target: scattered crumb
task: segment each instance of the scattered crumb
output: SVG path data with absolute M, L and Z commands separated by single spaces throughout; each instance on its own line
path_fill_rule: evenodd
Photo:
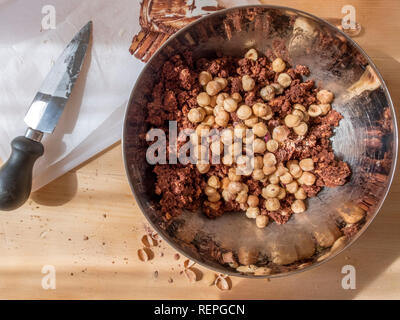
M 85 235 L 83 238 L 83 240 L 86 240 L 84 241 L 89 240 L 89 237 Z
M 169 283 L 173 283 L 173 279 L 170 277 L 169 276 L 168 281 Z
M 159 271 L 154 271 L 154 275 L 153 273 L 154 277 L 154 278 L 158 278 L 159 273 L 157 272 Z
M 174 256 L 175 261 L 176 260 L 179 260 L 180 258 L 180 256 L 177 252 Z

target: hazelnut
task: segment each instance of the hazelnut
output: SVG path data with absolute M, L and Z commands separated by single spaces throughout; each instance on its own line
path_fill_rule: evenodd
M 312 159 L 310 158 L 305 158 L 307 159 L 302 159 L 299 163 L 299 165 L 303 171 L 310 171 L 314 170 L 314 163 Z
M 265 228 L 268 224 L 269 221 L 268 216 L 264 215 L 258 215 L 256 218 L 256 226 L 259 228 Z
M 294 213 L 301 213 L 305 211 L 306 210 L 305 205 L 303 201 L 304 200 L 299 200 L 297 199 L 292 203 L 291 208 L 292 209 Z
M 225 111 L 221 111 L 216 115 L 215 120 L 215 122 L 218 126 L 225 127 L 228 125 L 229 119 L 229 113 L 228 113 Z
M 264 166 L 270 167 L 276 165 L 277 161 L 275 155 L 272 153 L 269 152 L 264 154 L 263 159 Z
M 246 134 L 247 127 L 244 124 L 240 123 L 239 123 L 234 126 L 234 136 L 239 139 L 244 138 L 245 138 Z
M 208 95 L 213 96 L 219 93 L 222 89 L 221 84 L 218 82 L 214 80 L 210 81 L 209 81 L 206 86 L 206 91 Z
M 247 127 L 252 128 L 255 124 L 259 122 L 259 120 L 257 116 L 253 115 L 251 117 L 245 120 L 244 119 L 244 123 Z
M 321 115 L 322 113 L 322 111 L 319 105 L 313 104 L 309 106 L 308 111 L 308 115 L 312 117 L 317 117 Z
M 264 166 L 263 169 L 263 171 L 265 175 L 269 175 L 273 174 L 276 170 L 276 167 L 274 166 Z M 279 183 L 279 179 L 278 177 L 278 181 Z
M 250 118 L 252 114 L 252 110 L 249 106 L 245 105 L 241 105 L 243 106 L 240 106 L 236 113 L 237 113 L 238 118 L 242 120 L 246 120 Z
M 296 127 L 300 124 L 301 120 L 301 118 L 296 115 L 292 114 L 288 114 L 285 118 L 284 121 L 287 127 L 292 128 Z
M 285 70 L 286 66 L 285 62 L 280 58 L 276 58 L 272 63 L 272 67 L 273 71 L 277 73 L 281 72 Z
M 258 122 L 260 123 L 255 124 L 252 129 L 254 134 L 259 137 L 265 137 L 265 136 L 268 132 L 268 130 L 266 124 L 262 122 Z
M 197 97 L 197 102 L 199 106 L 204 107 L 209 105 L 211 100 L 209 95 L 205 92 L 201 92 Z
M 258 54 L 256 50 L 252 48 L 253 49 L 249 49 L 245 55 L 245 58 L 255 61 L 257 61 L 258 57 Z
M 219 106 L 223 106 L 224 102 L 225 99 L 229 98 L 229 94 L 224 92 L 219 94 L 216 97 L 216 104 Z
M 228 84 L 228 80 L 224 78 L 220 77 L 215 77 L 214 80 L 215 81 L 220 84 L 221 90 L 224 90 L 227 86 Z
M 317 99 L 323 104 L 330 104 L 333 100 L 334 96 L 332 92 L 327 90 L 320 90 L 317 94 Z
M 295 110 L 292 111 L 292 115 L 296 116 L 300 118 L 300 121 L 303 121 L 305 118 L 305 113 L 304 115 L 303 111 L 295 109 Z
M 269 198 L 273 198 L 277 196 L 278 195 L 280 191 L 280 187 L 278 185 L 272 184 L 270 184 L 268 185 L 262 189 L 262 195 L 265 199 Z
M 273 152 L 277 151 L 279 146 L 278 142 L 272 139 L 271 139 L 267 141 L 266 145 L 267 149 L 269 152 Z
M 264 153 L 266 150 L 266 145 L 263 139 L 256 138 L 253 143 L 253 149 L 254 153 Z
M 305 107 L 303 105 L 299 104 L 295 104 L 293 107 L 294 110 L 299 110 L 303 112 L 306 112 L 307 111 Z
M 221 199 L 221 195 L 217 192 L 215 194 L 208 196 L 208 201 L 213 202 L 213 203 L 217 202 Z
M 257 181 L 259 181 L 265 178 L 265 175 L 262 169 L 255 169 L 252 174 L 252 178 Z
M 228 176 L 229 180 L 235 182 L 239 182 L 241 180 L 241 176 L 236 174 L 236 168 L 230 168 L 228 171 Z
M 286 189 L 289 193 L 294 194 L 298 191 L 298 183 L 295 181 L 293 181 L 287 184 L 286 185 Z
M 208 172 L 210 168 L 210 164 L 206 163 L 208 164 L 201 163 L 197 163 L 196 166 L 198 170 L 201 174 L 204 174 Z
M 271 85 L 275 90 L 275 94 L 278 95 L 282 94 L 284 90 L 283 86 L 282 86 L 278 83 L 272 83 Z
M 206 125 L 210 127 L 214 125 L 215 121 L 215 116 L 213 115 L 207 115 L 203 121 L 202 124 Z
M 246 214 L 247 218 L 252 219 L 256 219 L 257 216 L 260 215 L 260 209 L 257 207 L 251 207 L 246 210 Z
M 255 80 L 249 76 L 248 75 L 244 75 L 242 78 L 242 86 L 244 91 L 250 91 L 254 89 L 255 85 Z
M 285 126 L 278 126 L 273 129 L 272 136 L 273 139 L 279 142 L 284 142 L 287 138 L 290 132 L 288 128 Z
M 269 211 L 276 211 L 280 209 L 280 201 L 276 198 L 269 198 L 265 200 L 265 208 Z
M 222 144 L 221 140 L 216 140 L 212 142 L 211 141 L 210 148 L 213 155 L 219 155 L 223 152 L 224 148 L 223 144 Z
M 240 93 L 236 92 L 232 94 L 231 97 L 232 98 L 238 103 L 242 101 L 242 95 L 241 97 Z
M 210 99 L 210 106 L 213 108 L 217 105 L 216 100 L 217 100 L 217 96 L 211 96 Z
M 289 165 L 288 164 L 288 168 L 290 173 L 294 178 L 299 179 L 302 174 L 303 173 L 299 165 L 294 163 Z
M 245 190 L 241 190 L 243 191 L 240 191 L 235 199 L 235 201 L 241 204 L 243 204 L 247 202 L 248 195 L 246 191 Z
M 197 123 L 202 122 L 204 118 L 204 114 L 202 112 L 200 108 L 194 108 L 190 110 L 188 114 L 188 120 L 193 123 Z
M 321 104 L 319 105 L 321 110 L 322 115 L 324 115 L 328 114 L 331 109 L 331 105 L 329 104 Z
M 264 101 L 268 101 L 273 99 L 275 96 L 275 88 L 273 86 L 269 85 L 268 85 L 264 87 L 260 90 L 260 95 Z
M 205 71 L 202 71 L 199 75 L 199 81 L 200 85 L 205 86 L 212 80 L 212 76 L 209 72 Z
M 294 132 L 298 135 L 301 136 L 305 136 L 308 130 L 308 126 L 305 122 L 301 122 L 298 126 L 293 128 Z
M 254 169 L 262 169 L 263 167 L 263 157 L 261 156 L 255 156 L 254 159 Z
M 263 103 L 255 103 L 252 107 L 253 113 L 258 117 L 265 118 L 263 117 L 269 118 L 265 120 L 270 120 L 268 119 L 272 118 L 273 114 L 271 109 L 270 106 Z
M 234 181 L 233 181 L 229 183 L 228 187 L 228 191 L 232 193 L 232 194 L 236 194 L 243 190 L 243 186 L 242 183 Z
M 253 195 L 249 195 L 247 201 L 247 205 L 248 203 L 249 207 L 257 207 L 259 203 L 259 198 L 257 196 Z
M 284 174 L 280 176 L 280 180 L 284 185 L 285 183 L 285 185 L 290 183 L 294 180 L 293 179 L 292 175 L 288 172 L 284 173 Z
M 301 200 L 305 200 L 307 197 L 307 195 L 303 188 L 299 187 L 297 191 L 295 193 L 295 195 L 294 193 L 296 199 Z
M 292 81 L 291 77 L 286 73 L 282 73 L 280 74 L 279 75 L 277 81 L 281 86 L 285 88 L 289 87 Z
M 215 189 L 219 189 L 221 187 L 221 183 L 218 177 L 213 175 L 214 176 L 210 176 L 207 182 L 208 186 L 209 186 Z
M 274 173 L 269 176 L 268 181 L 272 184 L 278 184 L 280 182 L 279 177 L 280 176 L 278 176 Z
M 228 112 L 232 112 L 236 111 L 237 107 L 237 101 L 232 98 L 226 98 L 223 103 L 224 109 Z
M 286 192 L 284 188 L 280 188 L 279 194 L 277 196 L 278 199 L 281 200 L 285 199 L 286 195 Z
M 300 184 L 304 184 L 308 186 L 314 185 L 316 178 L 312 173 L 308 172 L 303 172 L 302 176 L 298 179 L 298 181 Z

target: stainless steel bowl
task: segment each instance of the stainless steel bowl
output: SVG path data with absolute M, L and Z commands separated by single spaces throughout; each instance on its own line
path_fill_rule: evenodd
M 291 274 L 320 264 L 341 252 L 358 238 L 371 222 L 379 210 L 386 196 L 392 180 L 397 156 L 397 130 L 393 106 L 387 87 L 373 62 L 355 42 L 329 23 L 310 14 L 289 8 L 272 6 L 246 6 L 221 11 L 204 17 L 182 29 L 164 44 L 146 65 L 133 90 L 126 112 L 123 133 L 123 149 L 126 171 L 132 190 L 141 209 L 152 226 L 174 248 L 191 259 L 218 272 L 242 277 L 273 277 Z M 350 164 L 352 171 L 351 179 L 345 186 L 334 188 L 325 188 L 314 198 L 309 199 L 306 213 L 293 215 L 286 225 L 271 223 L 264 229 L 259 229 L 242 214 L 227 214 L 215 220 L 209 220 L 199 212 L 186 212 L 170 223 L 162 222 L 155 206 L 157 199 L 154 195 L 154 177 L 145 156 L 147 146 L 142 136 L 147 130 L 145 119 L 145 106 L 152 87 L 159 75 L 160 67 L 171 56 L 189 48 L 196 58 L 213 56 L 217 52 L 233 56 L 242 56 L 250 48 L 255 48 L 259 51 L 278 50 L 279 44 L 285 44 L 287 57 L 292 65 L 301 64 L 307 65 L 311 71 L 310 77 L 320 86 L 332 90 L 336 98 L 332 106 L 344 116 L 332 139 L 335 155 Z M 257 254 L 256 265 L 269 267 L 272 271 L 269 275 L 256 276 L 251 273 L 239 273 L 235 268 L 219 263 L 211 246 L 228 251 Z M 339 214 L 345 212 L 351 214 L 356 211 L 366 213 L 360 223 L 346 226 Z M 328 45 L 320 39 L 331 39 Z M 339 229 L 347 230 L 345 237 Z

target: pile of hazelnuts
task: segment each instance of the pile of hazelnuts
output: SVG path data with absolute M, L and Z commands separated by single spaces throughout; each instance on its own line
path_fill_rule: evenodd
M 221 206 L 223 201 L 235 201 L 240 204 L 240 208 L 245 211 L 248 218 L 255 219 L 257 227 L 262 228 L 266 227 L 268 223 L 268 216 L 261 213 L 260 207 L 264 207 L 268 211 L 277 211 L 284 215 L 290 214 L 281 207 L 280 201 L 286 198 L 287 194 L 293 194 L 296 200 L 291 204 L 291 210 L 295 213 L 300 213 L 306 210 L 305 201 L 307 195 L 302 185 L 311 186 L 315 183 L 314 164 L 311 158 L 287 161 L 286 163 L 278 162 L 274 153 L 286 143 L 291 130 L 301 139 L 308 133 L 308 122 L 311 117 L 325 116 L 331 109 L 331 103 L 334 97 L 332 92 L 325 90 L 320 90 L 317 94 L 318 104 L 313 104 L 307 107 L 300 104 L 296 104 L 292 106 L 293 111 L 283 119 L 284 124 L 276 126 L 270 133 L 266 124 L 274 115 L 268 102 L 283 93 L 290 86 L 292 79 L 286 72 L 286 63 L 280 58 L 276 58 L 271 65 L 273 71 L 279 74 L 276 83 L 269 84 L 259 90 L 259 94 L 264 101 L 263 103 L 258 102 L 250 106 L 243 103 L 243 99 L 240 93 L 229 94 L 222 91 L 228 86 L 228 80 L 221 77 L 214 77 L 207 71 L 200 72 L 199 82 L 204 89 L 197 97 L 198 107 L 191 109 L 187 116 L 189 121 L 196 125 L 196 130 L 190 138 L 195 145 L 198 159 L 196 165 L 199 172 L 203 175 L 210 170 L 211 164 L 203 155 L 208 154 L 222 156 L 221 161 L 224 165 L 229 166 L 228 175 L 222 178 L 215 175 L 209 177 L 204 192 L 208 198 L 205 205 L 217 211 Z M 242 180 L 243 176 L 247 177 L 251 176 L 252 180 L 260 181 L 265 185 L 260 196 L 249 194 L 249 188 Z M 245 75 L 241 78 L 243 90 L 247 92 L 254 90 L 256 84 L 254 79 L 249 75 Z M 256 61 L 259 57 L 256 49 L 251 49 L 245 54 L 245 58 Z M 243 146 L 252 149 L 252 157 L 243 154 Z M 204 137 L 210 140 L 209 147 L 204 146 L 201 142 Z M 209 136 L 210 131 L 216 128 L 220 130 L 218 135 Z M 233 112 L 241 122 L 235 122 L 232 118 Z

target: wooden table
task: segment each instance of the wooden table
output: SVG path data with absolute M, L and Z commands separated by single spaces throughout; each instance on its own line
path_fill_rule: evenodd
M 397 175 L 389 195 L 380 213 L 364 235 L 350 248 L 335 259 L 316 269 L 285 278 L 266 280 L 249 280 L 234 278 L 232 291 L 222 292 L 214 287 L 207 287 L 202 281 L 192 284 L 181 274 L 183 257 L 176 261 L 174 249 L 162 242 L 161 247 L 154 250 L 155 258 L 147 263 L 139 262 L 136 253 L 141 246 L 140 238 L 144 235 L 147 224 L 132 196 L 123 168 L 120 144 L 116 144 L 93 159 L 68 173 L 32 195 L 27 204 L 16 212 L 0 214 L 0 298 L 87 299 L 95 298 L 168 299 L 182 298 L 201 299 L 241 298 L 248 299 L 337 299 L 389 299 L 400 298 L 400 186 Z M 280 4 L 304 10 L 322 17 L 340 18 L 342 5 L 351 4 L 357 9 L 357 21 L 365 28 L 362 35 L 355 39 L 375 61 L 387 82 L 398 112 L 400 101 L 400 2 L 396 0 L 365 1 L 361 0 L 318 1 L 270 0 L 270 4 Z M 357 281 L 355 290 L 344 290 L 341 286 L 343 266 L 349 264 L 356 268 Z M 43 289 L 41 283 L 43 275 L 42 268 L 46 265 L 53 265 L 56 271 L 56 289 Z M 158 278 L 153 274 L 158 270 Z

